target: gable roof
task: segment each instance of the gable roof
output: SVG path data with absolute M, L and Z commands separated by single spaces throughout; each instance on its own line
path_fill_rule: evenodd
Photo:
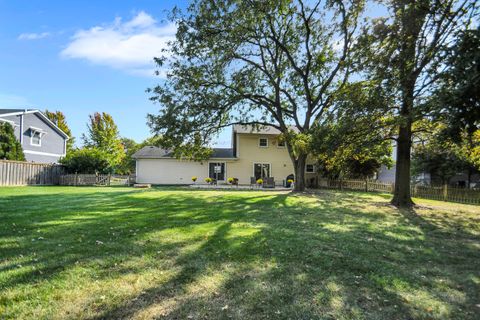
M 171 151 L 159 147 L 151 146 L 147 146 L 142 148 L 133 154 L 132 157 L 136 159 L 149 159 L 170 158 L 174 158 L 174 157 Z M 213 153 L 210 159 L 236 159 L 233 153 L 233 149 L 229 148 L 213 148 Z
M 39 110 L 37 109 L 0 109 L 0 116 L 12 116 L 26 114 L 36 114 L 41 118 L 51 127 L 67 140 L 71 138 L 64 132 L 46 116 Z

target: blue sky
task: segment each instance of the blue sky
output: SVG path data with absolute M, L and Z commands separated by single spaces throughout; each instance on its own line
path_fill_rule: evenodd
M 59 110 L 65 113 L 70 127 L 79 145 L 81 133 L 85 132 L 89 114 L 98 111 L 108 112 L 114 117 L 122 136 L 131 138 L 139 142 L 151 135 L 146 122 L 146 113 L 156 113 L 159 108 L 149 100 L 145 90 L 160 82 L 161 78 L 153 76 L 154 67 L 152 59 L 174 35 L 175 29 L 165 20 L 169 10 L 176 6 L 185 8 L 188 1 L 136 0 L 101 1 L 71 0 L 56 1 L 36 0 L 0 0 L 0 108 L 31 108 Z M 226 129 L 215 141 L 216 146 L 228 147 L 230 143 L 230 132 Z
M 155 113 L 158 107 L 148 100 L 146 89 L 162 80 L 152 76 L 154 66 L 151 59 L 175 32 L 166 20 L 167 11 L 175 6 L 186 7 L 186 1 L 135 0 L 131 1 L 80 1 L 0 0 L 0 108 L 33 108 L 59 110 L 65 113 L 74 136 L 78 137 L 85 131 L 88 115 L 96 111 L 104 111 L 110 113 L 118 124 L 121 135 L 140 141 L 150 135 L 146 120 L 146 113 Z

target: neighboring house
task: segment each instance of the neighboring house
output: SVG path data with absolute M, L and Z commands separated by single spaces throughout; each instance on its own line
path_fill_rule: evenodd
M 66 144 L 69 137 L 52 122 L 39 110 L 31 109 L 0 109 L 0 122 L 6 122 L 11 124 L 14 128 L 16 138 L 20 141 L 27 161 L 43 163 L 58 163 L 59 159 L 66 155 Z
M 376 180 L 383 183 L 394 183 L 395 179 L 396 165 L 394 164 L 389 168 L 382 164 L 376 176 Z M 391 157 L 395 163 L 396 160 L 397 154 L 397 148 L 395 143 L 393 143 L 392 146 L 392 153 Z
M 228 177 L 239 179 L 239 184 L 250 184 L 252 176 L 256 179 L 270 177 L 274 177 L 276 185 L 284 185 L 288 177 L 294 174 L 293 164 L 284 143 L 280 142 L 278 138 L 280 133 L 276 128 L 268 127 L 257 130 L 250 126 L 234 125 L 232 135 L 232 148 L 215 148 L 212 156 L 207 160 L 199 162 L 177 159 L 171 156 L 169 152 L 161 148 L 148 146 L 141 149 L 132 156 L 136 159 L 136 179 L 138 183 L 165 184 L 192 184 L 192 176 L 198 177 L 199 183 L 203 183 L 206 177 L 214 178 L 221 183 L 226 183 Z M 317 177 L 314 162 L 307 162 L 306 173 L 306 179 L 307 185 L 312 185 Z
M 463 187 L 467 187 L 470 181 L 470 187 L 480 188 L 480 174 L 477 173 L 471 174 L 470 179 L 467 173 L 462 172 L 458 172 L 457 174 L 449 179 L 448 184 L 452 186 Z M 390 168 L 388 168 L 383 164 L 377 173 L 376 178 L 377 181 L 385 183 L 395 183 L 395 178 L 396 166 L 395 164 Z M 416 185 L 441 185 L 443 182 L 437 178 L 433 177 L 430 173 L 424 172 L 412 177 L 411 178 L 412 183 Z M 392 153 L 392 158 L 395 162 L 396 158 L 396 146 L 394 143 Z

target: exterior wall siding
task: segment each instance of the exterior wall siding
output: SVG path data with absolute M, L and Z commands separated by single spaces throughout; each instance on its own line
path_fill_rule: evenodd
M 379 182 L 388 183 L 394 183 L 395 181 L 395 173 L 396 167 L 395 165 L 393 166 L 389 169 L 384 165 L 382 165 L 377 175 L 377 179 Z
M 275 136 L 271 135 L 243 134 L 237 134 L 237 159 L 212 159 L 201 162 L 185 161 L 174 159 L 137 159 L 137 183 L 165 184 L 192 184 L 191 177 L 198 176 L 197 184 L 202 184 L 208 175 L 208 162 L 226 162 L 226 172 L 225 177 L 233 177 L 239 179 L 239 184 L 250 184 L 250 179 L 254 174 L 254 163 L 266 163 L 270 164 L 271 176 L 274 177 L 277 185 L 282 185 L 287 176 L 294 173 L 293 165 L 286 148 L 281 148 L 277 147 L 277 140 Z M 268 138 L 268 147 L 259 147 L 259 138 Z M 307 182 L 308 180 L 316 177 L 316 173 L 306 173 Z
M 65 138 L 62 136 L 55 130 L 36 113 L 27 113 L 27 114 L 11 116 L 0 116 L 0 118 L 14 122 L 15 135 L 19 141 L 22 141 L 22 147 L 24 151 L 26 160 L 30 162 L 47 163 L 58 163 L 59 159 L 66 154 L 65 145 Z M 31 144 L 31 132 L 30 127 L 33 127 L 41 129 L 47 132 L 41 139 L 41 146 L 36 146 Z M 23 117 L 23 126 L 22 123 L 22 115 Z

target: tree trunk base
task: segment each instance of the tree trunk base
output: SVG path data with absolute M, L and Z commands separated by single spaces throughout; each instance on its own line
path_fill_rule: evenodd
M 394 196 L 390 203 L 394 206 L 398 208 L 412 208 L 415 204 L 411 199 L 410 197 L 403 198 L 397 197 Z

